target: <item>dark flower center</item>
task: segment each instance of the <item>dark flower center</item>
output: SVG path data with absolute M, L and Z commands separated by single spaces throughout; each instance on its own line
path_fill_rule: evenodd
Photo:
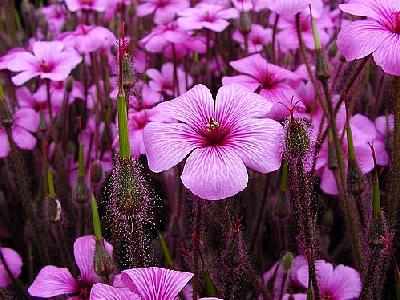
M 205 147 L 210 146 L 220 146 L 224 145 L 227 141 L 228 136 L 229 138 L 230 131 L 227 127 L 220 124 L 214 117 L 210 117 L 209 121 L 205 126 L 205 130 L 200 133 L 204 140 L 204 145 Z
M 207 22 L 208 22 L 212 23 L 216 21 L 216 16 L 212 14 L 209 12 L 208 12 L 202 17 L 202 21 Z
M 90 296 L 90 292 L 92 288 L 93 284 L 91 283 L 86 282 L 80 278 L 77 279 L 78 287 L 78 295 L 76 296 L 80 296 L 83 300 L 89 300 Z
M 385 28 L 391 32 L 398 34 L 400 34 L 400 12 L 396 12 L 389 16 L 385 16 L 385 18 L 381 21 L 380 22 Z
M 157 8 L 162 8 L 166 7 L 169 3 L 169 1 L 167 0 L 159 0 L 157 3 Z
M 40 64 L 40 70 L 38 71 L 45 73 L 50 73 L 53 69 L 54 68 L 53 64 L 43 61 Z
M 277 81 L 274 74 L 271 73 L 264 75 L 260 82 L 260 85 L 261 83 L 263 89 L 272 89 L 277 83 Z
M 89 5 L 91 5 L 89 6 L 93 5 L 93 0 L 81 0 L 81 4 L 86 5 L 84 4 Z

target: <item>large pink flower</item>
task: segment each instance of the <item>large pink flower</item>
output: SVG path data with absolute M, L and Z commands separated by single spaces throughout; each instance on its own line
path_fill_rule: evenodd
M 197 85 L 181 96 L 173 100 L 159 104 L 157 108 L 163 114 L 178 121 L 174 123 L 151 122 L 144 128 L 144 139 L 146 152 L 150 169 L 156 172 L 167 170 L 176 165 L 188 155 L 181 179 L 184 185 L 196 195 L 204 199 L 211 200 L 223 199 L 234 195 L 246 188 L 248 180 L 246 166 L 257 171 L 265 173 L 277 170 L 280 165 L 280 151 L 282 127 L 278 122 L 265 117 L 273 105 L 261 97 L 238 85 L 228 85 L 220 88 L 214 102 L 211 92 L 203 85 Z
M 9 270 L 13 276 L 13 277 L 18 278 L 21 273 L 23 264 L 22 259 L 18 253 L 14 250 L 10 248 L 0 248 L 0 251 L 6 263 Z M 7 271 L 5 267 L 1 262 L 0 265 L 0 288 L 4 288 L 8 286 L 8 285 L 12 283 L 12 279 L 9 276 Z
M 76 279 L 72 275 L 68 269 L 49 265 L 42 268 L 34 281 L 28 290 L 29 294 L 34 297 L 48 298 L 63 295 L 67 295 L 74 296 L 74 300 L 84 300 L 88 298 L 91 289 L 94 283 L 100 282 L 100 278 L 96 274 L 94 270 L 94 259 L 96 243 L 95 236 L 87 236 L 79 237 L 74 244 L 74 254 L 76 263 L 80 271 L 80 277 Z M 105 241 L 105 246 L 110 255 L 112 256 L 112 246 Z
M 163 24 L 169 22 L 173 20 L 177 12 L 178 12 L 189 7 L 189 2 L 186 0 L 142 0 L 143 4 L 138 5 L 137 10 L 137 16 L 145 16 L 150 14 L 155 13 L 154 18 L 154 22 L 157 24 Z
M 187 9 L 179 13 L 180 18 L 178 19 L 178 23 L 181 28 L 185 30 L 192 30 L 206 28 L 212 31 L 221 32 L 225 30 L 229 24 L 228 20 L 239 16 L 239 13 L 237 9 L 231 8 L 226 9 L 222 6 L 203 3 L 199 3 L 196 7 Z
M 37 113 L 32 109 L 28 108 L 21 108 L 14 113 L 13 122 L 11 130 L 11 136 L 16 145 L 20 148 L 26 150 L 31 150 L 35 147 L 36 143 L 36 138 L 31 134 L 37 131 L 39 126 L 39 117 Z M 9 141 L 7 134 L 6 129 L 0 127 L 0 158 L 7 157 L 10 150 L 10 146 Z
M 223 85 L 235 83 L 242 85 L 253 91 L 258 91 L 260 95 L 261 95 L 274 104 L 269 116 L 275 119 L 279 120 L 289 115 L 288 111 L 282 103 L 290 106 L 291 99 L 294 95 L 294 91 L 291 86 L 292 83 L 298 81 L 299 79 L 298 75 L 288 70 L 276 65 L 270 64 L 259 54 L 255 54 L 236 61 L 231 61 L 230 64 L 233 68 L 243 74 L 241 75 L 229 77 L 223 77 L 222 80 Z
M 358 299 L 361 291 L 361 281 L 359 273 L 355 269 L 343 265 L 339 265 L 335 267 L 331 264 L 323 260 L 317 260 L 315 263 L 320 294 L 322 299 L 341 300 L 347 300 Z M 303 287 L 308 288 L 308 266 L 306 265 L 297 270 L 297 277 Z
M 59 41 L 50 41 L 46 42 L 33 42 L 33 53 L 24 51 L 25 52 L 17 52 L 8 62 L 7 67 L 10 71 L 21 72 L 12 78 L 13 83 L 17 85 L 21 85 L 34 77 L 39 76 L 43 79 L 49 79 L 53 81 L 61 81 L 65 80 L 73 69 L 81 62 L 82 58 L 74 49 L 64 49 L 64 44 Z
M 123 271 L 121 275 L 122 283 L 122 287 L 114 287 L 103 284 L 95 284 L 90 295 L 90 300 L 134 300 L 138 299 L 147 300 L 169 300 L 176 299 L 179 293 L 187 283 L 193 276 L 193 273 L 176 271 L 162 268 L 152 267 L 148 268 L 136 268 Z
M 349 61 L 362 58 L 372 53 L 375 61 L 386 73 L 399 76 L 400 74 L 400 0 L 353 0 L 346 4 L 340 5 L 340 9 L 345 12 L 358 16 L 368 17 L 368 19 L 354 21 L 344 26 L 338 36 L 337 45 L 340 51 L 345 57 Z

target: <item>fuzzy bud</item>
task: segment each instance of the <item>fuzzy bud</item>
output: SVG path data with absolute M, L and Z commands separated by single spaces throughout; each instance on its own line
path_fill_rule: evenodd
M 361 171 L 356 161 L 349 158 L 348 165 L 347 183 L 349 190 L 349 192 L 356 195 L 360 195 L 365 189 L 365 181 Z
M 95 254 L 94 259 L 94 266 L 95 272 L 98 276 L 107 278 L 112 272 L 113 270 L 113 265 L 111 256 L 105 248 L 104 243 L 103 241 L 96 240 Z
M 82 204 L 88 201 L 90 194 L 89 188 L 88 187 L 85 181 L 85 177 L 83 176 L 78 176 L 78 177 L 74 191 L 74 197 L 77 202 L 81 204 Z
M 316 50 L 316 76 L 320 81 L 327 80 L 328 80 L 330 76 L 329 73 L 328 63 L 326 59 L 322 48 Z
M 91 166 L 91 181 L 95 183 L 99 183 L 102 180 L 103 176 L 103 170 L 101 162 L 97 160 L 98 161 L 93 162 Z
M 251 22 L 250 16 L 248 12 L 242 12 L 240 16 L 239 25 L 240 32 L 244 35 L 246 35 L 250 33 L 251 31 L 251 26 L 250 28 Z
M 61 217 L 62 209 L 60 201 L 57 198 L 49 197 L 44 202 L 45 207 L 44 208 L 44 216 L 47 222 L 52 223 L 57 223 L 61 221 Z
M 135 81 L 131 60 L 127 53 L 124 54 L 122 61 L 122 73 L 123 71 L 122 78 L 122 83 L 124 90 L 125 90 L 129 91 L 134 85 L 134 79 Z
M 338 50 L 337 46 L 335 42 L 332 42 L 329 47 L 328 50 L 328 56 L 331 58 L 335 57 L 337 55 L 338 51 Z
M 288 124 L 286 138 L 286 150 L 289 155 L 294 158 L 298 158 L 303 157 L 308 153 L 310 147 L 310 143 L 311 143 L 308 130 L 305 128 L 305 124 L 299 120 L 292 117 Z
M 286 272 L 287 272 L 291 269 L 293 261 L 293 256 L 291 252 L 287 252 L 289 253 L 286 253 L 284 257 L 283 256 L 282 264 Z
M 4 94 L 2 86 L 0 84 L 0 116 L 1 120 L 0 120 L 5 127 L 10 127 L 12 124 L 12 117 L 6 102 L 4 96 Z

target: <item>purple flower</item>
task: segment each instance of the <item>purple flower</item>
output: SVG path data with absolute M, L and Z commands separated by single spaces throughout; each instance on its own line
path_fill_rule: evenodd
M 149 300 L 157 299 L 158 300 L 169 300 L 176 299 L 179 293 L 193 276 L 193 274 L 188 272 L 182 272 L 161 268 L 151 267 L 149 268 L 139 268 L 129 269 L 122 272 L 121 277 L 123 285 L 129 289 L 118 287 L 114 287 L 103 284 L 98 284 L 94 285 L 90 296 L 90 300 L 132 300 L 136 299 Z
M 228 85 L 220 88 L 214 102 L 210 91 L 203 85 L 197 85 L 181 96 L 173 100 L 159 104 L 157 108 L 163 114 L 178 121 L 174 123 L 151 122 L 144 128 L 144 139 L 146 152 L 150 169 L 155 172 L 167 170 L 176 165 L 188 156 L 181 178 L 184 185 L 196 195 L 204 199 L 211 200 L 223 199 L 234 195 L 246 188 L 248 180 L 246 166 L 257 171 L 265 173 L 277 170 L 280 166 L 280 152 L 282 128 L 280 124 L 273 120 L 265 118 L 272 106 L 267 100 L 238 85 Z
M 104 12 L 106 9 L 109 1 L 107 0 L 65 0 L 68 9 L 73 12 L 77 12 L 79 10 L 93 10 L 99 12 Z
M 111 31 L 106 28 L 98 26 L 81 24 L 77 26 L 76 31 L 70 32 L 65 32 L 59 35 L 57 39 L 62 41 L 67 47 L 75 48 L 78 52 L 82 54 L 86 54 L 97 51 L 99 49 L 107 49 L 116 43 L 116 39 L 115 35 Z
M 353 0 L 346 4 L 340 5 L 340 9 L 345 12 L 358 16 L 368 17 L 368 19 L 362 20 L 357 20 L 344 26 L 338 36 L 337 45 L 340 51 L 348 61 L 362 58 L 372 53 L 376 64 L 382 68 L 386 73 L 398 76 L 400 75 L 400 0 Z
M 64 25 L 66 16 L 66 12 L 67 12 L 64 5 L 62 4 L 52 4 L 47 6 L 40 9 L 40 11 L 45 17 L 50 32 L 54 35 L 56 35 L 60 33 Z
M 258 93 L 274 104 L 269 115 L 272 118 L 279 120 L 289 115 L 289 113 L 285 106 L 280 103 L 290 106 L 290 99 L 294 96 L 294 92 L 290 84 L 299 79 L 298 75 L 288 70 L 273 64 L 268 64 L 266 60 L 259 54 L 255 54 L 236 61 L 231 61 L 230 64 L 234 69 L 243 74 L 230 77 L 223 77 L 222 80 L 223 85 L 234 83 L 237 83 L 246 87 L 252 91 L 258 91 Z
M 178 12 L 189 7 L 189 2 L 186 0 L 142 0 L 142 4 L 138 5 L 137 10 L 137 16 L 145 16 L 150 14 L 155 13 L 154 18 L 154 22 L 157 24 L 163 24 L 169 22 L 173 20 L 177 12 Z
M 331 264 L 323 260 L 317 260 L 315 264 L 320 295 L 322 299 L 345 300 L 357 299 L 360 295 L 361 289 L 361 282 L 359 273 L 355 269 L 343 265 L 339 265 L 335 267 Z M 306 265 L 297 270 L 297 276 L 302 286 L 306 288 L 308 287 L 308 266 Z
M 73 69 L 81 62 L 82 58 L 74 49 L 64 49 L 64 44 L 59 41 L 51 41 L 47 42 L 33 42 L 33 53 L 25 51 L 23 52 L 19 52 L 10 59 L 6 67 L 13 72 L 21 72 L 12 78 L 12 80 L 15 85 L 21 85 L 38 75 L 42 79 L 48 79 L 54 81 L 61 81 L 65 80 Z
M 244 12 L 252 11 L 259 12 L 264 9 L 267 8 L 267 2 L 262 0 L 232 0 L 232 2 L 236 9 L 240 10 L 241 11 L 246 11 Z
M 100 282 L 100 278 L 96 274 L 94 270 L 94 257 L 96 244 L 96 240 L 93 235 L 78 237 L 74 244 L 74 252 L 75 260 L 80 271 L 80 277 L 75 279 L 67 268 L 61 268 L 51 265 L 43 267 L 29 288 L 28 291 L 31 296 L 36 297 L 48 298 L 63 295 L 67 295 L 74 296 L 74 299 L 79 300 L 84 300 L 88 298 L 92 287 L 94 283 Z M 105 241 L 105 246 L 110 255 L 112 255 L 112 246 Z
M 178 23 L 181 28 L 185 30 L 193 30 L 205 28 L 217 32 L 222 32 L 228 27 L 229 23 L 227 20 L 238 17 L 239 13 L 237 9 L 231 8 L 226 9 L 222 6 L 204 3 L 200 3 L 193 8 L 189 8 L 179 13 Z
M 267 7 L 272 11 L 280 15 L 285 16 L 292 16 L 308 7 L 312 2 L 312 0 L 276 0 L 272 1 L 267 1 Z
M 9 270 L 13 276 L 14 278 L 18 278 L 20 275 L 22 270 L 22 266 L 23 264 L 22 259 L 18 253 L 14 250 L 10 248 L 0 248 L 0 251 L 2 255 Z M 0 262 L 0 288 L 4 288 L 8 286 L 8 285 L 12 283 L 12 279 L 9 276 L 4 265 Z
M 11 130 L 11 136 L 16 145 L 20 148 L 26 150 L 31 150 L 35 147 L 36 143 L 36 138 L 31 134 L 37 131 L 39 126 L 39 117 L 37 113 L 32 109 L 28 108 L 21 108 L 16 111 L 13 118 L 13 122 Z M 10 146 L 9 141 L 7 134 L 6 129 L 0 127 L 0 158 L 7 157 L 10 150 Z
M 247 36 L 248 42 L 248 51 L 251 53 L 258 52 L 262 51 L 265 45 L 272 41 L 272 29 L 268 28 L 264 28 L 264 27 L 258 24 L 251 24 L 251 30 Z M 234 40 L 240 43 L 241 48 L 244 49 L 245 47 L 245 40 L 243 34 L 238 30 L 236 30 L 233 35 Z

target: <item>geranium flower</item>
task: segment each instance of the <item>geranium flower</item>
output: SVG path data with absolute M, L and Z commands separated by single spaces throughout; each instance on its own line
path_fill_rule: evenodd
M 185 0 L 143 0 L 141 4 L 137 8 L 137 16 L 145 16 L 150 14 L 155 13 L 154 18 L 154 22 L 157 24 L 163 24 L 169 22 L 173 20 L 177 12 L 178 12 L 189 7 L 189 1 Z
M 148 268 L 139 268 L 129 269 L 122 272 L 121 276 L 122 284 L 130 290 L 119 287 L 114 287 L 104 284 L 94 284 L 90 297 L 90 300 L 132 300 L 136 299 L 149 300 L 155 299 L 160 300 L 169 300 L 176 299 L 179 293 L 187 283 L 193 276 L 193 273 L 176 271 L 162 268 L 152 267 Z
M 48 79 L 52 81 L 62 81 L 66 79 L 74 68 L 81 62 L 82 58 L 74 49 L 64 49 L 64 44 L 59 41 L 49 41 L 47 42 L 34 42 L 32 47 L 33 49 L 33 53 L 25 51 L 23 52 L 19 52 L 8 61 L 7 68 L 14 72 L 21 72 L 12 78 L 13 84 L 20 85 L 39 75 L 41 79 Z
M 106 9 L 109 1 L 107 0 L 65 0 L 68 9 L 73 12 L 77 12 L 79 10 L 93 10 L 99 12 L 104 12 Z
M 241 11 L 247 12 L 250 11 L 259 12 L 264 9 L 267 8 L 267 2 L 262 0 L 232 0 L 232 2 L 235 8 Z
M 92 287 L 94 283 L 100 282 L 100 278 L 96 274 L 94 270 L 94 259 L 96 243 L 96 240 L 94 236 L 89 235 L 77 238 L 74 244 L 74 252 L 75 260 L 80 271 L 80 277 L 75 279 L 67 268 L 61 268 L 51 265 L 43 267 L 28 290 L 29 294 L 34 297 L 38 297 L 47 298 L 64 295 L 68 295 L 77 300 L 84 300 L 88 299 Z M 105 246 L 111 257 L 112 255 L 112 247 L 109 243 L 105 242 Z
M 22 270 L 22 266 L 23 264 L 21 256 L 14 250 L 10 248 L 1 247 L 0 250 L 1 253 L 9 270 L 13 276 L 14 278 L 18 278 L 20 275 Z M 12 278 L 10 278 L 8 273 L 6 270 L 5 266 L 1 263 L 0 264 L 0 288 L 4 288 L 11 284 L 12 282 Z
M 97 51 L 99 49 L 108 49 L 116 43 L 116 37 L 111 31 L 106 28 L 98 26 L 81 24 L 77 26 L 76 31 L 70 32 L 64 32 L 56 38 L 61 41 L 68 47 L 75 48 L 78 52 L 82 54 L 86 54 Z
M 178 23 L 181 28 L 185 30 L 193 30 L 205 28 L 217 32 L 222 32 L 228 27 L 229 23 L 227 20 L 239 17 L 239 13 L 237 9 L 231 8 L 225 9 L 223 6 L 204 3 L 200 3 L 193 8 L 189 8 L 179 13 Z
M 251 53 L 258 52 L 262 51 L 265 45 L 272 41 L 272 29 L 268 28 L 264 28 L 264 27 L 258 24 L 252 24 L 250 28 L 251 29 L 247 36 L 248 47 L 248 51 Z M 245 39 L 242 33 L 238 30 L 236 30 L 233 35 L 233 39 L 238 42 L 239 42 L 242 49 L 245 49 Z
M 331 264 L 323 260 L 317 260 L 315 263 L 319 291 L 322 299 L 343 300 L 347 300 L 358 299 L 361 292 L 361 281 L 359 273 L 355 269 L 343 265 L 339 265 L 335 267 Z M 297 277 L 302 286 L 306 288 L 308 287 L 308 265 L 305 265 L 297 270 Z M 301 299 L 300 297 L 295 299 Z
M 51 4 L 49 5 L 44 7 L 40 9 L 40 11 L 45 17 L 50 32 L 54 35 L 56 35 L 60 33 L 64 25 L 66 16 L 66 12 L 67 12 L 64 5 L 62 4 Z
M 153 91 L 158 93 L 162 95 L 173 96 L 177 93 L 174 90 L 174 67 L 172 63 L 166 63 L 161 67 L 161 72 L 155 69 L 149 69 L 145 72 L 150 79 L 149 86 Z M 190 75 L 187 75 L 181 68 L 177 68 L 177 80 L 179 95 L 183 93 L 187 90 L 186 85 L 191 87 L 193 80 Z
M 297 74 L 276 65 L 270 64 L 259 54 L 255 54 L 236 61 L 231 61 L 230 64 L 234 69 L 243 74 L 243 75 L 228 77 L 223 77 L 222 80 L 223 85 L 235 83 L 242 85 L 253 91 L 258 91 L 258 93 L 274 104 L 269 116 L 275 119 L 279 120 L 289 115 L 289 112 L 283 104 L 290 106 L 290 101 L 294 95 L 294 91 L 290 84 L 294 81 L 300 80 Z
M 32 109 L 28 108 L 21 108 L 16 111 L 13 117 L 13 121 L 11 131 L 11 136 L 16 145 L 20 148 L 26 150 L 31 150 L 35 147 L 36 143 L 36 138 L 31 134 L 38 130 L 39 124 L 39 117 L 37 113 Z M 5 128 L 0 127 L 0 158 L 7 157 L 10 150 L 10 146 L 8 137 L 7 132 Z
M 368 19 L 362 20 L 357 20 L 348 24 L 343 27 L 338 36 L 337 43 L 338 48 L 347 61 L 359 59 L 372 54 L 377 65 L 381 67 L 385 73 L 400 76 L 400 19 L 399 15 L 400 9 L 400 2 L 397 0 L 390 1 L 384 0 L 362 0 L 353 0 L 346 4 L 342 4 L 339 6 L 342 11 L 358 16 L 368 17 Z
M 150 169 L 155 172 L 167 170 L 176 165 L 188 156 L 181 178 L 184 185 L 196 195 L 207 200 L 214 200 L 223 199 L 234 195 L 247 187 L 248 177 L 246 166 L 262 173 L 267 173 L 278 169 L 280 165 L 280 153 L 282 126 L 277 122 L 265 117 L 272 107 L 270 102 L 239 85 L 229 85 L 220 87 L 215 102 L 210 92 L 204 85 L 197 85 L 181 96 L 173 100 L 159 104 L 157 108 L 161 113 L 178 121 L 174 123 L 151 122 L 144 128 L 144 143 Z

